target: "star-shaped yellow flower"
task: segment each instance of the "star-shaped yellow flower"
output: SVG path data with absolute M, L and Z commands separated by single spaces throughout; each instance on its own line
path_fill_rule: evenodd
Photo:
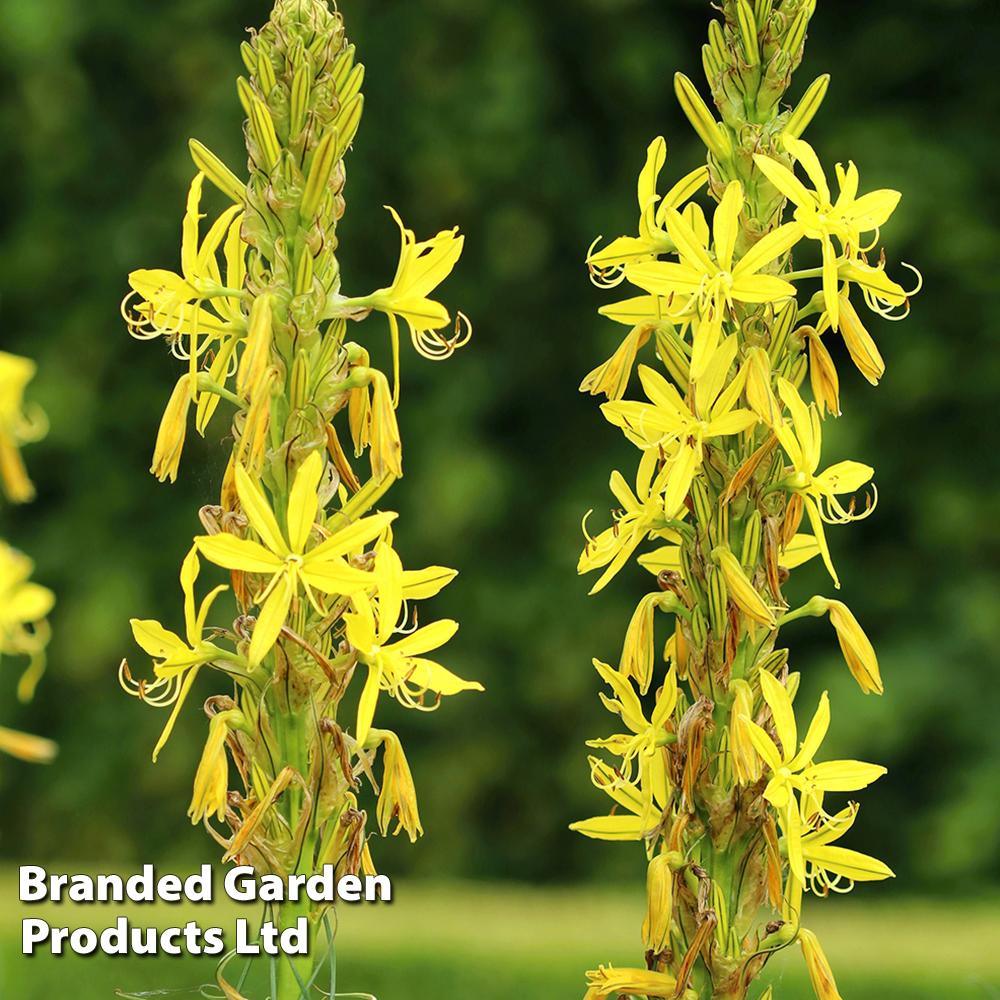
M 439 576 L 440 585 L 436 589 L 433 575 L 427 578 L 413 577 L 407 582 L 398 556 L 390 545 L 382 545 L 377 550 L 373 576 L 378 596 L 375 602 L 363 591 L 352 596 L 353 611 L 344 615 L 347 639 L 356 650 L 359 661 L 367 666 L 368 674 L 358 707 L 356 739 L 359 745 L 364 745 L 370 731 L 380 690 L 386 690 L 407 708 L 427 708 L 422 701 L 425 692 L 430 691 L 440 696 L 454 694 L 464 690 L 484 690 L 480 684 L 463 680 L 439 664 L 421 655 L 441 647 L 454 635 L 459 625 L 452 620 L 441 620 L 419 628 L 395 642 L 389 642 L 396 631 L 409 582 L 411 596 L 430 596 L 449 580 Z
M 654 261 L 625 266 L 625 276 L 629 281 L 648 292 L 662 296 L 679 295 L 692 297 L 684 310 L 697 312 L 699 322 L 693 343 L 690 375 L 694 382 L 701 377 L 718 344 L 726 312 L 732 310 L 734 302 L 765 303 L 795 296 L 795 289 L 790 283 L 773 275 L 759 274 L 760 270 L 790 249 L 803 235 L 793 223 L 783 226 L 765 236 L 734 264 L 734 256 L 744 198 L 741 182 L 733 181 L 727 187 L 713 218 L 714 253 L 709 251 L 707 234 L 699 235 L 676 210 L 668 206 L 664 214 L 665 224 L 679 254 L 679 262 Z
M 798 227 L 798 234 L 820 242 L 823 256 L 823 289 L 827 312 L 833 329 L 839 328 L 838 276 L 839 258 L 832 241 L 835 237 L 841 243 L 841 253 L 849 258 L 855 257 L 860 249 L 860 235 L 879 229 L 891 215 L 902 196 L 898 191 L 881 189 L 858 198 L 859 176 L 856 166 L 850 161 L 846 171 L 837 163 L 836 170 L 840 191 L 836 203 L 831 202 L 831 194 L 825 173 L 813 148 L 805 141 L 786 135 L 783 140 L 785 149 L 800 163 L 814 185 L 814 190 L 809 191 L 793 172 L 767 156 L 760 154 L 754 156 L 755 164 L 774 186 L 796 205 L 792 227 Z
M 805 405 L 793 384 L 782 378 L 777 378 L 779 395 L 791 412 L 792 424 L 775 425 L 774 432 L 793 465 L 793 471 L 780 485 L 801 495 L 825 564 L 835 584 L 839 588 L 839 579 L 833 566 L 825 535 L 824 522 L 837 523 L 864 518 L 874 507 L 859 515 L 844 509 L 837 498 L 839 494 L 853 493 L 870 480 L 875 471 L 869 466 L 851 461 L 838 462 L 818 474 L 822 440 L 821 421 L 816 404 Z
M 280 528 L 276 517 L 262 491 L 242 466 L 235 466 L 236 485 L 243 511 L 260 542 L 223 533 L 195 538 L 196 548 L 210 561 L 227 569 L 270 576 L 270 580 L 254 598 L 260 607 L 248 654 L 251 667 L 257 666 L 273 646 L 285 622 L 292 602 L 297 599 L 301 587 L 319 614 L 325 613 L 314 593 L 352 595 L 372 585 L 371 574 L 350 566 L 343 557 L 376 538 L 397 514 L 389 512 L 364 518 L 342 529 L 318 545 L 307 548 L 318 510 L 318 486 L 323 473 L 323 460 L 318 452 L 313 452 L 298 469 L 289 495 L 285 534 Z

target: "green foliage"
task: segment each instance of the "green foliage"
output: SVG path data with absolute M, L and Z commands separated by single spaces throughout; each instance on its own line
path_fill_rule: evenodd
M 676 69 L 700 79 L 697 57 L 711 11 L 703 0 L 391 0 L 343 0 L 353 39 L 368 69 L 364 134 L 347 163 L 349 207 L 339 233 L 352 247 L 350 288 L 380 287 L 392 280 L 395 225 L 378 206 L 387 196 L 421 234 L 458 222 L 469 240 L 462 267 L 445 288 L 475 323 L 474 341 L 441 370 L 427 362 L 408 366 L 401 416 L 409 465 L 393 499 L 404 516 L 398 537 L 414 565 L 435 560 L 462 572 L 432 611 L 464 623 L 449 649 L 448 668 L 483 681 L 488 693 L 427 720 L 397 711 L 390 723 L 406 740 L 428 837 L 413 849 L 382 849 L 385 871 L 567 879 L 632 870 L 629 853 L 574 837 L 565 826 L 593 806 L 593 791 L 577 766 L 584 739 L 604 723 L 591 691 L 590 655 L 612 660 L 629 614 L 626 585 L 594 603 L 573 571 L 581 540 L 576 512 L 606 502 L 606 471 L 621 453 L 620 436 L 575 389 L 597 356 L 609 355 L 620 332 L 594 314 L 605 296 L 590 286 L 582 261 L 593 232 L 613 238 L 634 226 L 634 177 L 650 134 L 664 133 L 675 173 L 696 167 L 703 155 L 672 94 Z M 122 655 L 135 655 L 126 621 L 132 614 L 173 623 L 177 558 L 196 526 L 190 513 L 213 499 L 225 423 L 212 424 L 204 444 L 193 434 L 178 483 L 161 486 L 147 472 L 159 414 L 181 369 L 130 338 L 116 310 L 133 267 L 174 267 L 179 220 L 192 172 L 185 141 L 195 134 L 232 165 L 240 163 L 238 106 L 233 98 L 243 26 L 265 21 L 271 4 L 257 0 L 6 0 L 0 7 L 0 339 L 4 348 L 38 359 L 34 396 L 50 414 L 52 433 L 28 455 L 39 501 L 22 510 L 4 509 L 2 529 L 37 559 L 35 578 L 58 593 L 49 673 L 34 705 L 17 709 L 6 686 L 10 724 L 60 740 L 61 758 L 48 770 L 4 762 L 2 852 L 15 858 L 203 859 L 212 852 L 201 831 L 177 834 L 207 722 L 194 695 L 158 765 L 121 748 L 152 745 L 163 720 L 120 695 L 114 672 Z M 923 271 L 926 285 L 907 324 L 873 329 L 888 368 L 876 392 L 835 352 L 849 424 L 825 423 L 829 460 L 864 454 L 884 498 L 872 519 L 829 537 L 849 604 L 861 608 L 893 700 L 860 699 L 827 642 L 826 622 L 795 636 L 797 658 L 830 657 L 829 671 L 804 670 L 806 705 L 825 687 L 851 703 L 827 752 L 886 762 L 890 771 L 868 795 L 855 832 L 910 885 L 949 889 L 1000 875 L 1000 504 L 997 486 L 1000 319 L 987 305 L 997 285 L 997 137 L 991 123 L 1000 94 L 993 46 L 1000 9 L 983 3 L 825 0 L 813 21 L 809 45 L 812 72 L 834 74 L 823 112 L 808 133 L 825 163 L 854 154 L 867 184 L 907 193 L 883 237 Z M 813 594 L 819 581 L 804 568 L 792 597 Z

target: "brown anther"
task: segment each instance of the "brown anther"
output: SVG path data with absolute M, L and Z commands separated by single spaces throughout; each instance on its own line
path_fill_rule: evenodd
M 657 584 L 660 590 L 664 592 L 670 591 L 679 595 L 680 590 L 683 586 L 683 577 L 677 570 L 663 570 L 657 576 Z
M 765 932 L 769 935 L 777 933 L 784 924 L 786 922 L 779 920 L 768 922 L 765 927 Z

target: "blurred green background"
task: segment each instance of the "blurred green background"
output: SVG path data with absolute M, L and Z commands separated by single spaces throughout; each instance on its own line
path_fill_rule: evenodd
M 391 495 L 406 563 L 444 562 L 462 573 L 432 608 L 463 623 L 444 661 L 488 690 L 454 698 L 429 717 L 387 703 L 383 722 L 402 733 L 417 784 L 426 839 L 372 844 L 379 867 L 395 876 L 571 883 L 637 878 L 641 852 L 572 835 L 566 824 L 606 807 L 588 780 L 583 740 L 610 731 L 589 658 L 615 659 L 633 605 L 648 583 L 638 569 L 592 599 L 575 571 L 583 512 L 595 508 L 594 527 L 608 523 L 610 470 L 633 474 L 635 453 L 576 386 L 624 332 L 595 313 L 610 296 L 590 285 L 582 260 L 593 237 L 631 232 L 636 223 L 635 182 L 649 140 L 663 133 L 670 149 L 664 180 L 692 170 L 704 154 L 674 102 L 671 78 L 678 68 L 701 82 L 700 53 L 712 7 L 703 0 L 343 0 L 348 32 L 367 68 L 365 118 L 350 157 L 340 255 L 348 295 L 387 284 L 395 267 L 399 235 L 382 205 L 391 202 L 420 238 L 457 223 L 468 237 L 465 254 L 441 297 L 474 319 L 473 343 L 444 365 L 405 352 L 401 421 L 407 475 Z M 197 507 L 216 498 L 225 422 L 190 440 L 176 485 L 158 484 L 147 472 L 159 417 L 181 366 L 158 344 L 132 341 L 117 311 L 131 268 L 177 266 L 183 199 L 193 171 L 185 140 L 194 135 L 239 168 L 242 113 L 234 92 L 244 28 L 267 20 L 267 0 L 0 0 L 0 346 L 38 359 L 39 374 L 29 393 L 51 416 L 51 435 L 24 453 L 40 494 L 34 505 L 0 512 L 2 534 L 37 559 L 36 579 L 57 591 L 49 669 L 31 706 L 15 703 L 13 661 L 0 672 L 1 721 L 58 739 L 62 753 L 50 768 L 0 763 L 0 856 L 8 860 L 192 864 L 217 858 L 217 847 L 184 816 L 207 722 L 194 696 L 156 766 L 149 757 L 164 716 L 123 695 L 114 675 L 122 655 L 143 666 L 126 621 L 136 615 L 180 626 L 179 564 L 197 527 Z M 906 323 L 869 322 L 888 367 L 877 390 L 861 379 L 834 338 L 845 417 L 825 425 L 825 457 L 874 464 L 881 503 L 870 520 L 829 533 L 847 601 L 879 650 L 887 695 L 865 698 L 847 674 L 827 622 L 800 622 L 786 632 L 807 706 L 829 687 L 835 716 L 826 752 L 886 763 L 890 773 L 867 791 L 851 843 L 883 858 L 900 877 L 856 895 L 984 893 L 1000 877 L 1000 426 L 1000 322 L 989 304 L 1000 282 L 998 4 L 971 0 L 820 0 L 791 100 L 823 71 L 834 76 L 823 110 L 807 133 L 826 164 L 854 158 L 865 189 L 895 186 L 905 198 L 882 234 L 894 276 L 902 259 L 918 265 L 926 282 Z M 834 594 L 820 566 L 797 570 L 791 595 Z M 355 332 L 382 350 L 386 331 L 376 318 Z M 201 697 L 225 686 L 203 675 Z

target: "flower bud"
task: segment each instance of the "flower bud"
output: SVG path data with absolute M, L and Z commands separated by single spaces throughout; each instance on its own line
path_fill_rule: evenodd
M 677 72 L 675 76 L 675 92 L 682 109 L 698 135 L 715 158 L 722 162 L 730 160 L 733 154 L 732 144 L 727 132 L 715 119 L 691 82 L 683 73 Z
M 673 898 L 673 875 L 668 854 L 662 853 L 653 857 L 648 866 L 647 873 L 647 909 L 642 931 L 644 949 L 657 955 L 669 948 Z
M 775 615 L 767 606 L 748 578 L 734 555 L 727 547 L 719 546 L 712 553 L 714 559 L 721 568 L 731 597 L 746 615 L 755 621 L 769 628 L 775 628 Z
M 161 420 L 155 446 L 150 472 L 162 482 L 169 478 L 171 482 L 176 481 L 180 459 L 186 436 L 187 415 L 191 401 L 191 376 L 185 372 L 177 381 Z
M 389 730 L 371 730 L 369 735 L 376 735 L 383 743 L 383 781 L 377 807 L 377 818 L 382 835 L 386 837 L 391 820 L 398 819 L 397 828 L 392 832 L 397 835 L 401 829 L 405 829 L 412 843 L 423 833 L 419 817 L 414 785 L 409 767 L 398 736 Z
M 807 929 L 800 927 L 797 938 L 800 944 L 817 1000 L 842 1000 L 830 967 L 815 935 Z
M 840 416 L 839 401 L 839 378 L 832 358 L 823 343 L 820 336 L 811 328 L 807 328 L 806 334 L 810 347 L 810 357 L 809 372 L 814 397 L 821 416 L 828 410 L 834 418 Z

